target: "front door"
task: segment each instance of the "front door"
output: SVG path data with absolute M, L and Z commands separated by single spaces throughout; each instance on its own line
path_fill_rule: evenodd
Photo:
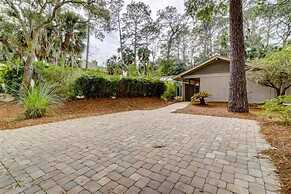
M 191 97 L 196 93 L 199 93 L 200 88 L 198 84 L 192 85 L 194 84 L 185 84 L 185 101 L 191 101 Z
M 191 97 L 195 94 L 200 92 L 200 79 L 198 78 L 191 78 L 193 79 L 185 80 L 183 85 L 185 88 L 184 100 L 187 101 L 191 101 Z

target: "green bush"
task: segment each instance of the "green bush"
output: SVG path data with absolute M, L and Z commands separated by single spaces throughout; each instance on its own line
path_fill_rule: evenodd
M 159 81 L 142 79 L 126 78 L 119 79 L 117 78 L 110 79 L 99 76 L 88 75 L 84 75 L 76 80 L 75 85 L 75 96 L 84 96 L 88 98 L 98 98 L 114 96 L 119 97 L 132 97 L 151 96 L 155 96 L 160 97 L 164 93 L 165 87 L 164 83 Z
M 8 66 L 5 64 L 1 64 L 0 62 L 0 93 L 4 92 L 4 77 L 8 69 Z
M 95 76 L 89 75 L 84 75 L 82 76 L 76 80 L 75 85 L 75 94 L 80 96 L 84 96 L 88 98 L 93 98 L 98 97 L 96 98 L 106 97 L 110 97 L 113 93 L 113 86 L 110 81 L 102 77 Z
M 37 78 L 36 79 L 46 83 L 56 85 L 56 93 L 62 97 L 68 99 L 74 98 L 75 96 L 75 81 L 83 75 L 93 76 L 91 77 L 97 76 L 106 77 L 106 75 L 105 71 L 99 68 L 93 69 L 86 69 L 71 67 L 66 67 L 48 64 L 44 62 L 39 61 L 35 63 L 34 64 L 35 70 Z
M 262 107 L 264 111 L 264 115 L 270 118 L 279 118 L 280 120 L 281 121 L 288 125 L 290 125 L 291 123 L 291 108 L 290 104 L 289 106 L 285 105 L 288 103 L 291 103 L 291 96 L 280 96 L 267 101 L 266 101 Z
M 128 76 L 131 77 L 137 77 L 138 75 L 138 73 L 137 68 L 135 64 L 130 64 L 128 68 Z
M 175 100 L 174 99 L 176 96 L 176 85 L 172 82 L 166 82 L 166 89 L 162 96 L 162 99 L 167 101 L 171 100 Z
M 50 65 L 46 63 L 42 62 L 37 62 L 34 64 L 35 70 L 35 80 L 41 81 L 56 86 L 56 93 L 60 96 L 66 99 L 74 98 L 74 86 L 75 80 L 85 73 L 85 71 L 79 68 L 65 67 L 58 66 L 54 65 Z
M 60 103 L 60 97 L 56 94 L 55 89 L 53 86 L 45 85 L 37 85 L 29 89 L 26 89 L 20 96 L 20 101 L 23 105 L 25 110 L 25 115 L 27 119 L 30 119 L 39 118 L 45 115 L 49 109 L 49 105 L 54 104 Z
M 5 73 L 3 77 L 3 81 L 5 86 L 6 92 L 13 95 L 17 95 L 20 88 L 22 82 L 23 74 L 24 70 L 22 65 L 13 65 L 9 67 L 8 68 Z
M 205 98 L 209 97 L 209 94 L 205 91 L 204 91 L 194 94 L 192 98 L 191 97 L 191 102 L 193 105 L 197 103 L 198 100 L 199 102 L 199 104 L 202 105 L 206 105 L 206 103 Z

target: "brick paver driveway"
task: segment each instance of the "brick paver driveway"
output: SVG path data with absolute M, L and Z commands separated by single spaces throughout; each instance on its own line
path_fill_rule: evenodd
M 140 193 L 217 193 L 221 194 L 236 193 L 269 194 L 278 192 L 279 185 L 272 164 L 269 160 L 257 157 L 257 153 L 266 148 L 267 145 L 259 133 L 259 128 L 254 121 L 170 113 L 175 109 L 184 107 L 186 103 L 179 103 L 161 109 L 149 111 L 134 111 L 67 121 L 39 126 L 0 132 L 0 194 L 8 192 L 39 193 Z

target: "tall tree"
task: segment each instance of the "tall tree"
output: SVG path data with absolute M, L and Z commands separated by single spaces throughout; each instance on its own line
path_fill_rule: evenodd
M 245 53 L 244 40 L 243 25 L 243 21 L 242 0 L 230 0 L 230 9 L 229 7 L 230 13 L 230 38 L 231 52 L 230 56 L 231 60 L 230 65 L 230 77 L 228 109 L 231 112 L 249 112 L 247 93 L 246 83 L 245 62 Z
M 53 23 L 55 19 L 59 14 L 61 9 L 64 8 L 73 7 L 89 11 L 92 15 L 93 18 L 100 18 L 109 19 L 109 12 L 105 9 L 105 5 L 103 1 L 99 1 L 75 0 L 65 0 L 47 1 L 39 0 L 41 1 L 28 0 L 24 1 L 20 0 L 0 0 L 1 6 L 1 15 L 5 19 L 1 21 L 13 21 L 14 27 L 19 29 L 18 30 L 21 34 L 23 43 L 19 49 L 23 50 L 22 59 L 24 64 L 24 68 L 23 85 L 29 86 L 30 80 L 31 70 L 31 66 L 36 57 L 36 48 L 39 44 L 39 39 L 41 35 L 45 28 Z
M 123 33 L 124 31 L 123 37 L 125 41 L 128 46 L 133 48 L 135 59 L 134 61 L 137 66 L 138 71 L 139 69 L 138 60 L 138 48 L 142 46 L 143 46 L 145 38 L 147 37 L 144 37 L 143 31 L 148 25 L 152 23 L 151 12 L 150 7 L 142 2 L 132 2 L 131 4 L 127 5 L 126 12 L 124 13 L 122 17 L 123 27 Z
M 124 1 L 122 0 L 110 0 L 110 4 L 109 8 L 111 12 L 111 25 L 113 29 L 118 31 L 119 39 L 119 50 L 118 50 L 120 54 L 120 60 L 123 66 L 125 65 L 124 62 L 122 52 L 123 54 L 124 45 L 124 41 L 122 35 L 121 17 L 121 12 L 124 5 Z
M 175 7 L 169 6 L 164 9 L 158 11 L 158 22 L 161 26 L 163 32 L 164 30 L 164 34 L 162 35 L 162 39 L 166 42 L 165 46 L 166 50 L 166 58 L 168 61 L 171 57 L 171 53 L 173 45 L 175 40 L 179 38 L 179 37 L 183 32 L 187 30 L 187 25 L 188 21 L 186 15 L 179 14 L 177 8 Z
M 227 16 L 226 12 L 227 10 L 227 6 L 224 0 L 187 0 L 185 4 L 186 6 L 186 10 L 187 14 L 191 16 L 195 24 L 194 23 L 193 33 L 196 39 L 199 41 L 202 52 L 200 52 L 200 58 L 205 59 L 209 58 L 209 56 L 214 54 L 215 52 L 219 52 L 221 47 L 217 42 L 220 42 L 221 37 L 227 29 L 228 25 L 227 24 Z M 217 47 L 215 43 L 218 45 Z

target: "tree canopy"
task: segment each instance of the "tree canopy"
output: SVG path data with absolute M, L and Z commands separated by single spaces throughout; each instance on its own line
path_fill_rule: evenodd
M 1 5 L 0 24 L 3 28 L 0 35 L 1 42 L 19 57 L 23 60 L 24 68 L 23 85 L 29 85 L 31 70 L 31 63 L 36 59 L 37 55 L 36 51 L 40 45 L 41 36 L 47 28 L 54 28 L 59 27 L 56 20 L 61 18 L 62 10 L 69 9 L 79 9 L 88 11 L 93 17 L 92 17 L 97 23 L 101 20 L 108 20 L 110 15 L 108 11 L 105 7 L 105 2 L 101 1 L 75 0 L 64 0 L 50 1 L 42 0 L 38 1 L 30 0 L 25 1 L 19 0 L 0 0 Z
M 253 63 L 250 67 L 250 75 L 251 75 L 253 80 L 254 80 L 258 83 L 264 86 L 272 88 L 276 91 L 277 96 L 284 95 L 285 95 L 287 90 L 291 87 L 291 45 L 289 45 L 284 48 L 283 49 L 278 51 L 274 51 L 266 55 L 266 57 L 253 61 Z

